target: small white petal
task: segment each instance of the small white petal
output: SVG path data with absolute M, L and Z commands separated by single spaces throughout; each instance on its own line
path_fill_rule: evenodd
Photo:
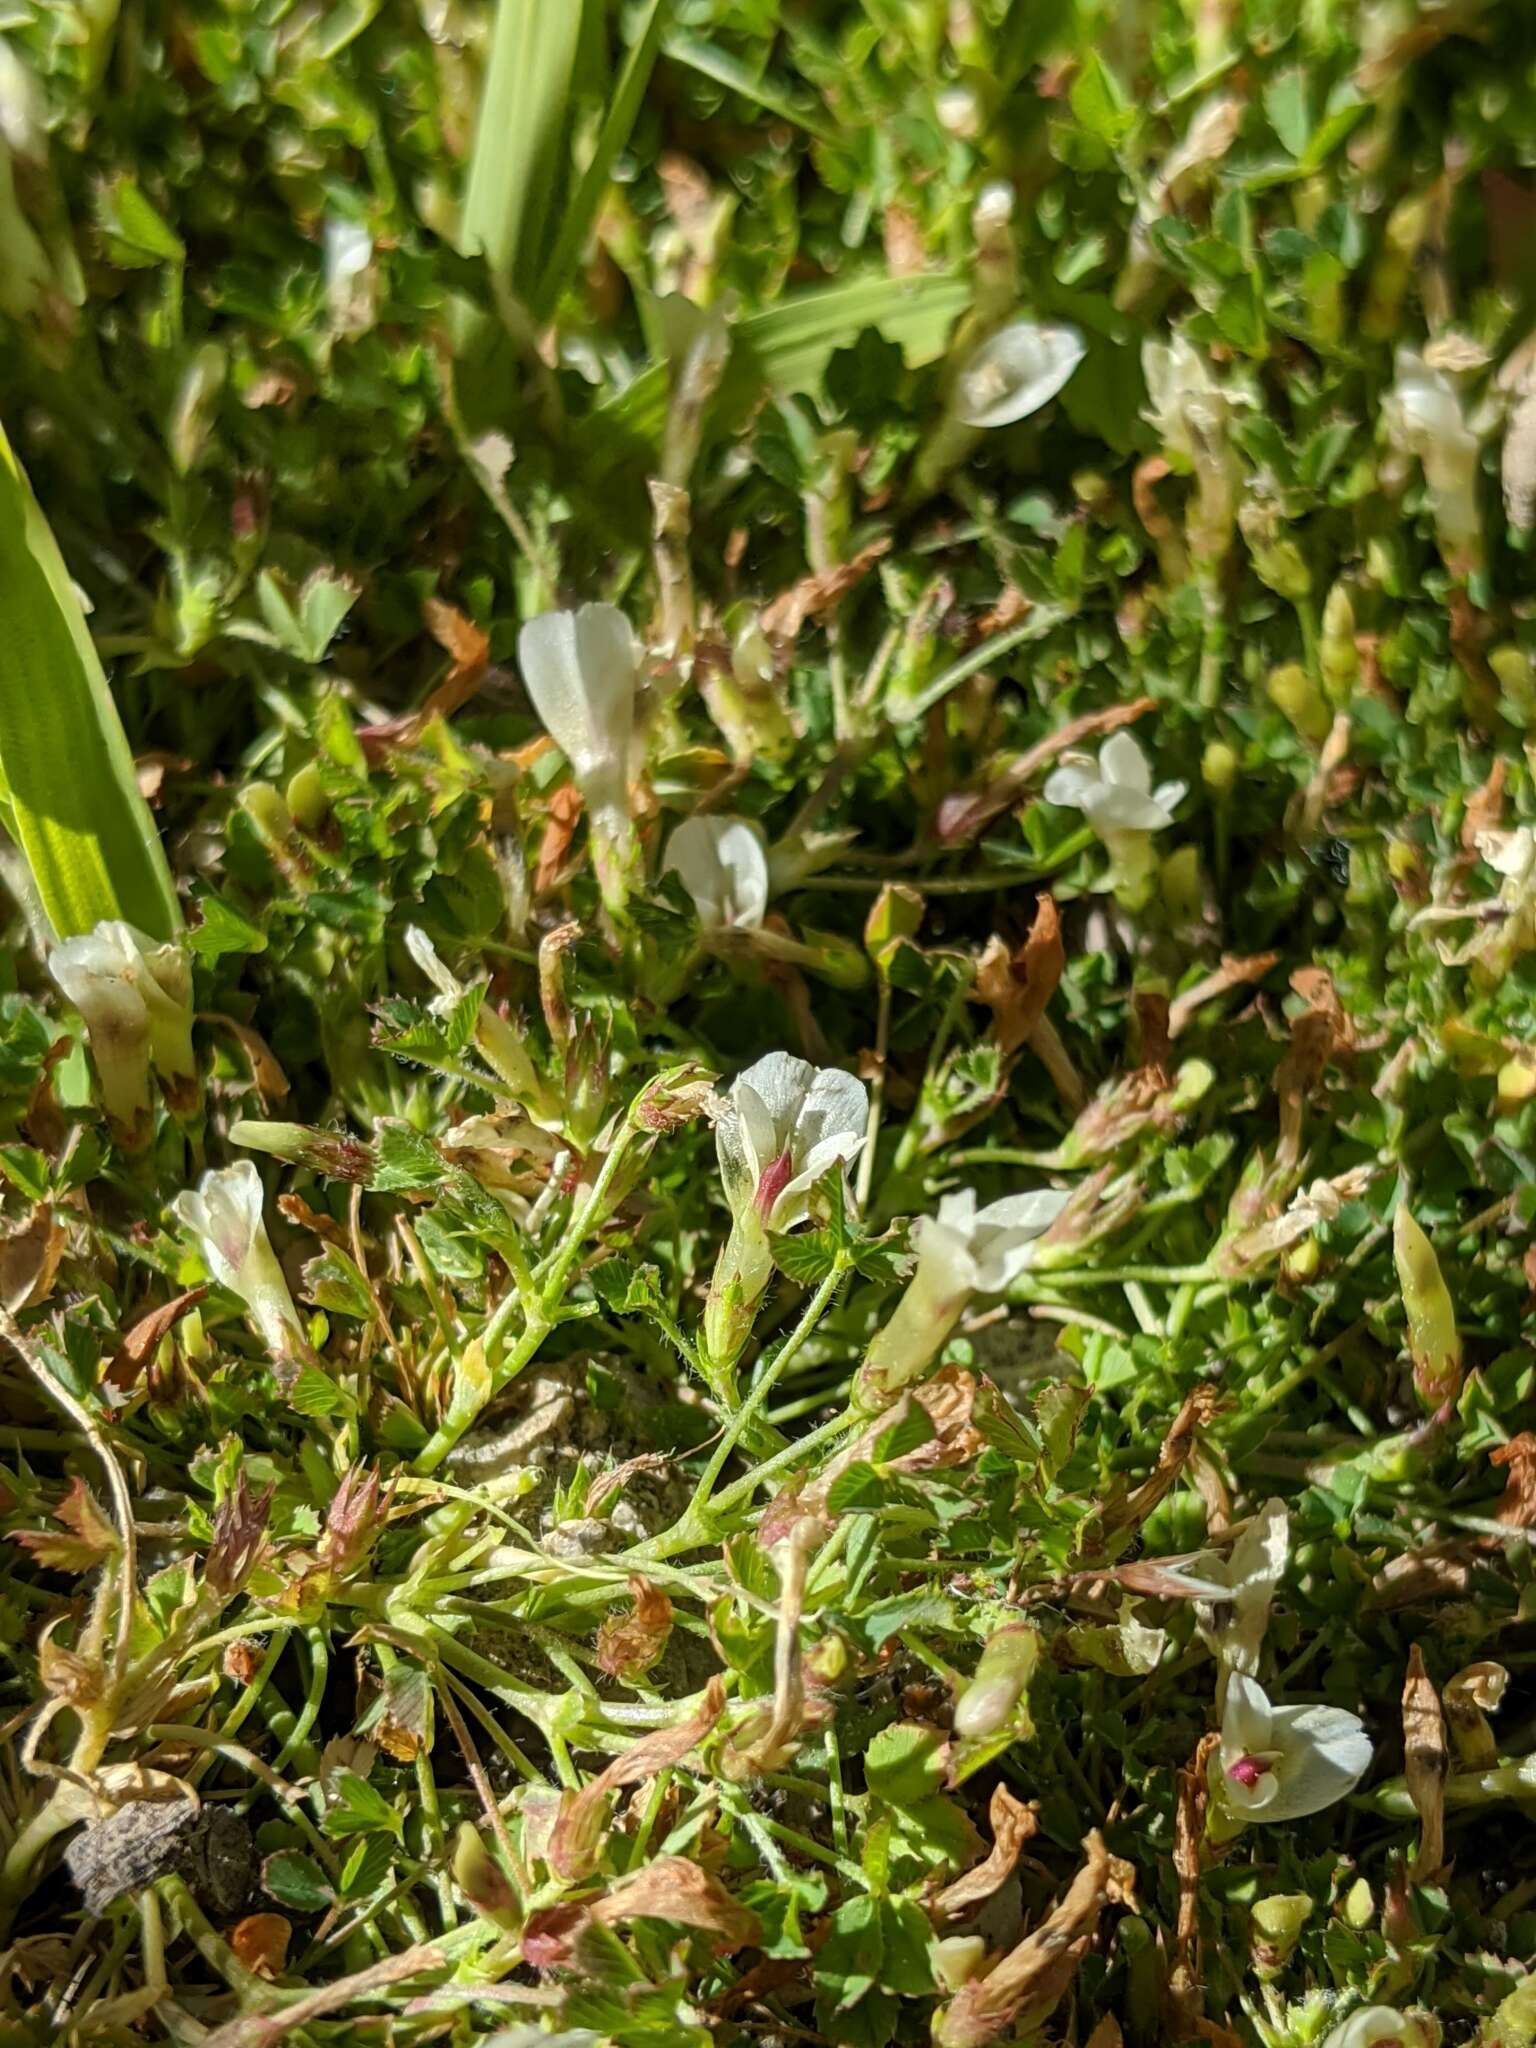
M 1272 1716 L 1272 1741 L 1281 1754 L 1279 1793 L 1266 1817 L 1279 1821 L 1305 1817 L 1349 1795 L 1369 1767 L 1375 1749 L 1359 1718 L 1345 1711 L 1322 1706 L 1274 1708 Z
M 756 827 L 744 818 L 704 816 L 687 819 L 674 830 L 668 845 L 663 871 L 677 871 L 694 904 L 701 925 L 710 930 L 727 927 L 755 928 L 762 922 L 768 903 L 769 875 L 766 852 Z
M 1186 794 L 1187 784 L 1180 779 L 1159 785 L 1152 793 L 1154 803 L 1167 813 L 1171 823 L 1173 811 Z
M 1046 324 L 1018 319 L 980 345 L 959 374 L 957 414 L 965 424 L 978 428 L 994 428 L 1014 423 L 1040 410 L 1064 387 L 1084 357 L 1085 345 L 1080 331 L 1064 323 Z
M 540 718 L 570 762 L 573 775 L 584 788 L 594 782 L 602 785 L 605 799 L 611 796 L 610 784 L 622 788 L 629 756 L 639 655 L 626 615 L 607 604 L 588 604 L 577 612 L 547 611 L 524 624 L 519 634 L 518 655 L 526 687 Z
M 1109 782 L 1099 786 L 1083 804 L 1084 811 L 1095 831 L 1158 831 L 1172 822 L 1168 812 L 1149 795 L 1119 783 Z
M 406 949 L 415 965 L 443 996 L 455 1000 L 463 994 L 463 986 L 441 960 L 426 933 L 412 924 L 405 929 L 404 940 Z
M 1251 1676 L 1235 1675 L 1228 1689 L 1221 1731 L 1223 1752 L 1230 1751 L 1235 1755 L 1264 1752 L 1273 1747 L 1271 1739 L 1272 1710 L 1266 1693 Z
M 1143 794 L 1149 794 L 1151 787 L 1151 771 L 1145 754 L 1131 732 L 1120 730 L 1106 739 L 1100 751 L 1098 766 L 1100 775 L 1103 780 Z
M 1096 770 L 1068 762 L 1054 770 L 1045 783 L 1043 791 L 1044 799 L 1051 804 L 1062 807 L 1084 808 L 1088 799 L 1102 786 Z
M 781 1050 L 764 1056 L 738 1078 L 735 1088 L 753 1093 L 762 1104 L 777 1131 L 786 1138 L 801 1109 L 816 1072 L 810 1063 Z
M 1322 2048 L 1376 2048 L 1383 2043 L 1399 2043 L 1401 2048 L 1427 2048 L 1428 2037 L 1421 2023 L 1386 2006 L 1374 2005 L 1361 2008 L 1326 2037 Z

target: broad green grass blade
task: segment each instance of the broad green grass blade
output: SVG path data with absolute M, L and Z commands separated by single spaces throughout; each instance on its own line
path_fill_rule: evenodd
M 880 276 L 806 290 L 736 324 L 732 330 L 732 360 L 722 387 L 721 403 L 754 399 L 764 387 L 790 392 L 813 389 L 835 349 L 851 343 L 868 327 L 900 346 L 910 363 L 930 361 L 943 351 L 952 323 L 970 305 L 974 288 L 968 273 L 938 272 L 903 280 Z M 655 444 L 664 428 L 668 401 L 667 368 L 658 363 L 645 371 L 593 416 L 598 443 L 605 428 Z
M 627 57 L 596 142 L 593 156 L 564 211 L 549 258 L 531 298 L 531 310 L 540 320 L 552 313 L 578 259 L 610 178 L 613 162 L 628 143 L 660 46 L 667 0 L 653 0 Z
M 729 52 L 689 32 L 679 30 L 668 34 L 663 45 L 670 60 L 684 65 L 825 142 L 836 142 L 836 131 L 819 115 L 802 109 Z
M 59 936 L 80 934 L 106 918 L 124 918 L 157 940 L 172 937 L 181 925 L 172 879 L 149 809 L 138 790 L 128 742 L 60 551 L 7 439 L 0 428 L 0 793 L 5 799 L 6 821 L 24 854 L 44 907 Z
M 559 167 L 569 152 L 569 108 L 582 24 L 582 0 L 499 0 L 461 217 L 460 246 L 466 254 L 483 253 L 493 274 L 507 282 L 516 296 L 526 298 L 535 271 L 541 233 Z M 461 348 L 485 329 L 484 317 L 466 321 L 459 337 Z

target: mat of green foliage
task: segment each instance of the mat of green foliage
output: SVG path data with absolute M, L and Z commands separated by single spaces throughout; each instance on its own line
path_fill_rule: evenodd
M 0 413 L 84 602 L 178 886 L 185 939 L 53 934 L 18 846 L 6 844 L 0 1041 L 0 2043 L 204 2044 L 1077 2044 L 1527 2048 L 1536 2036 L 1536 1433 L 1536 795 L 1526 737 L 1536 723 L 1536 16 L 1522 0 L 666 0 L 559 5 L 481 0 L 4 0 L 0 7 Z

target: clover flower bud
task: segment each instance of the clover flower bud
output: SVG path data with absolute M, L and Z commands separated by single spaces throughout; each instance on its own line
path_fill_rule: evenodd
M 760 830 L 746 818 L 706 815 L 686 819 L 671 833 L 662 872 L 676 872 L 692 899 L 701 929 L 707 934 L 759 929 L 766 913 L 769 891 L 769 865 Z
M 965 1740 L 989 1739 L 1028 1716 L 1021 1704 L 1039 1658 L 1039 1633 L 1026 1623 L 998 1629 L 985 1645 L 974 1676 L 956 1704 L 953 1720 L 955 1734 Z
M 179 1221 L 196 1236 L 201 1254 L 215 1280 L 242 1300 L 266 1345 L 279 1360 L 291 1360 L 304 1349 L 303 1328 L 263 1222 L 263 1188 L 254 1163 L 247 1160 L 205 1173 L 197 1191 L 183 1191 L 171 1206 Z
M 1013 321 L 979 345 L 960 370 L 956 390 L 956 412 L 965 426 L 986 429 L 1014 424 L 1042 409 L 1065 386 L 1083 359 L 1085 344 L 1079 330 L 1064 323 L 1045 324 L 1025 319 Z
M 856 1381 L 855 1400 L 862 1408 L 879 1409 L 889 1404 L 903 1388 L 922 1377 L 942 1347 L 974 1293 L 1003 1294 L 1031 1263 L 1033 1242 L 1054 1223 L 1070 1198 L 1066 1191 L 1043 1190 L 1004 1198 L 978 1210 L 974 1190 L 944 1196 L 935 1217 L 920 1219 L 913 1232 L 917 1266 L 889 1323 L 874 1338 Z
M 587 604 L 578 611 L 548 611 L 523 624 L 518 640 L 518 657 L 529 696 L 551 736 L 565 755 L 588 809 L 594 861 L 605 904 L 613 911 L 623 907 L 637 855 L 628 791 L 640 656 L 631 626 L 622 612 L 608 604 Z
M 1394 1257 L 1408 1323 L 1408 1341 L 1415 1387 L 1422 1405 L 1433 1413 L 1457 1397 L 1462 1381 L 1462 1350 L 1453 1303 L 1432 1244 L 1404 1204 L 1399 1204 L 1394 1221 Z
M 1464 576 L 1479 566 L 1482 555 L 1482 524 L 1478 501 L 1480 441 L 1465 420 L 1454 382 L 1444 371 L 1432 368 L 1413 350 L 1398 351 L 1395 385 L 1383 400 L 1382 415 L 1387 437 L 1399 454 L 1420 461 L 1442 555 L 1453 574 Z
M 118 1142 L 134 1147 L 147 1141 L 150 1128 L 149 1068 L 160 1076 L 170 1106 L 182 1114 L 196 1105 L 200 1084 L 192 1044 L 191 974 L 184 949 L 173 942 L 158 943 L 121 920 L 107 920 L 84 935 L 59 942 L 49 957 L 50 973 L 83 1017 L 101 1088 L 103 1106 Z

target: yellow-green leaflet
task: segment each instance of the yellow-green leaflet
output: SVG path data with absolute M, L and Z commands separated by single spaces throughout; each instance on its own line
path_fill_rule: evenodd
M 25 856 L 44 908 L 61 938 L 87 931 L 104 918 L 123 918 L 158 940 L 173 937 L 181 923 L 168 866 L 149 810 L 137 787 L 127 739 L 58 546 L 7 439 L 0 427 L 0 786 L 7 824 Z

